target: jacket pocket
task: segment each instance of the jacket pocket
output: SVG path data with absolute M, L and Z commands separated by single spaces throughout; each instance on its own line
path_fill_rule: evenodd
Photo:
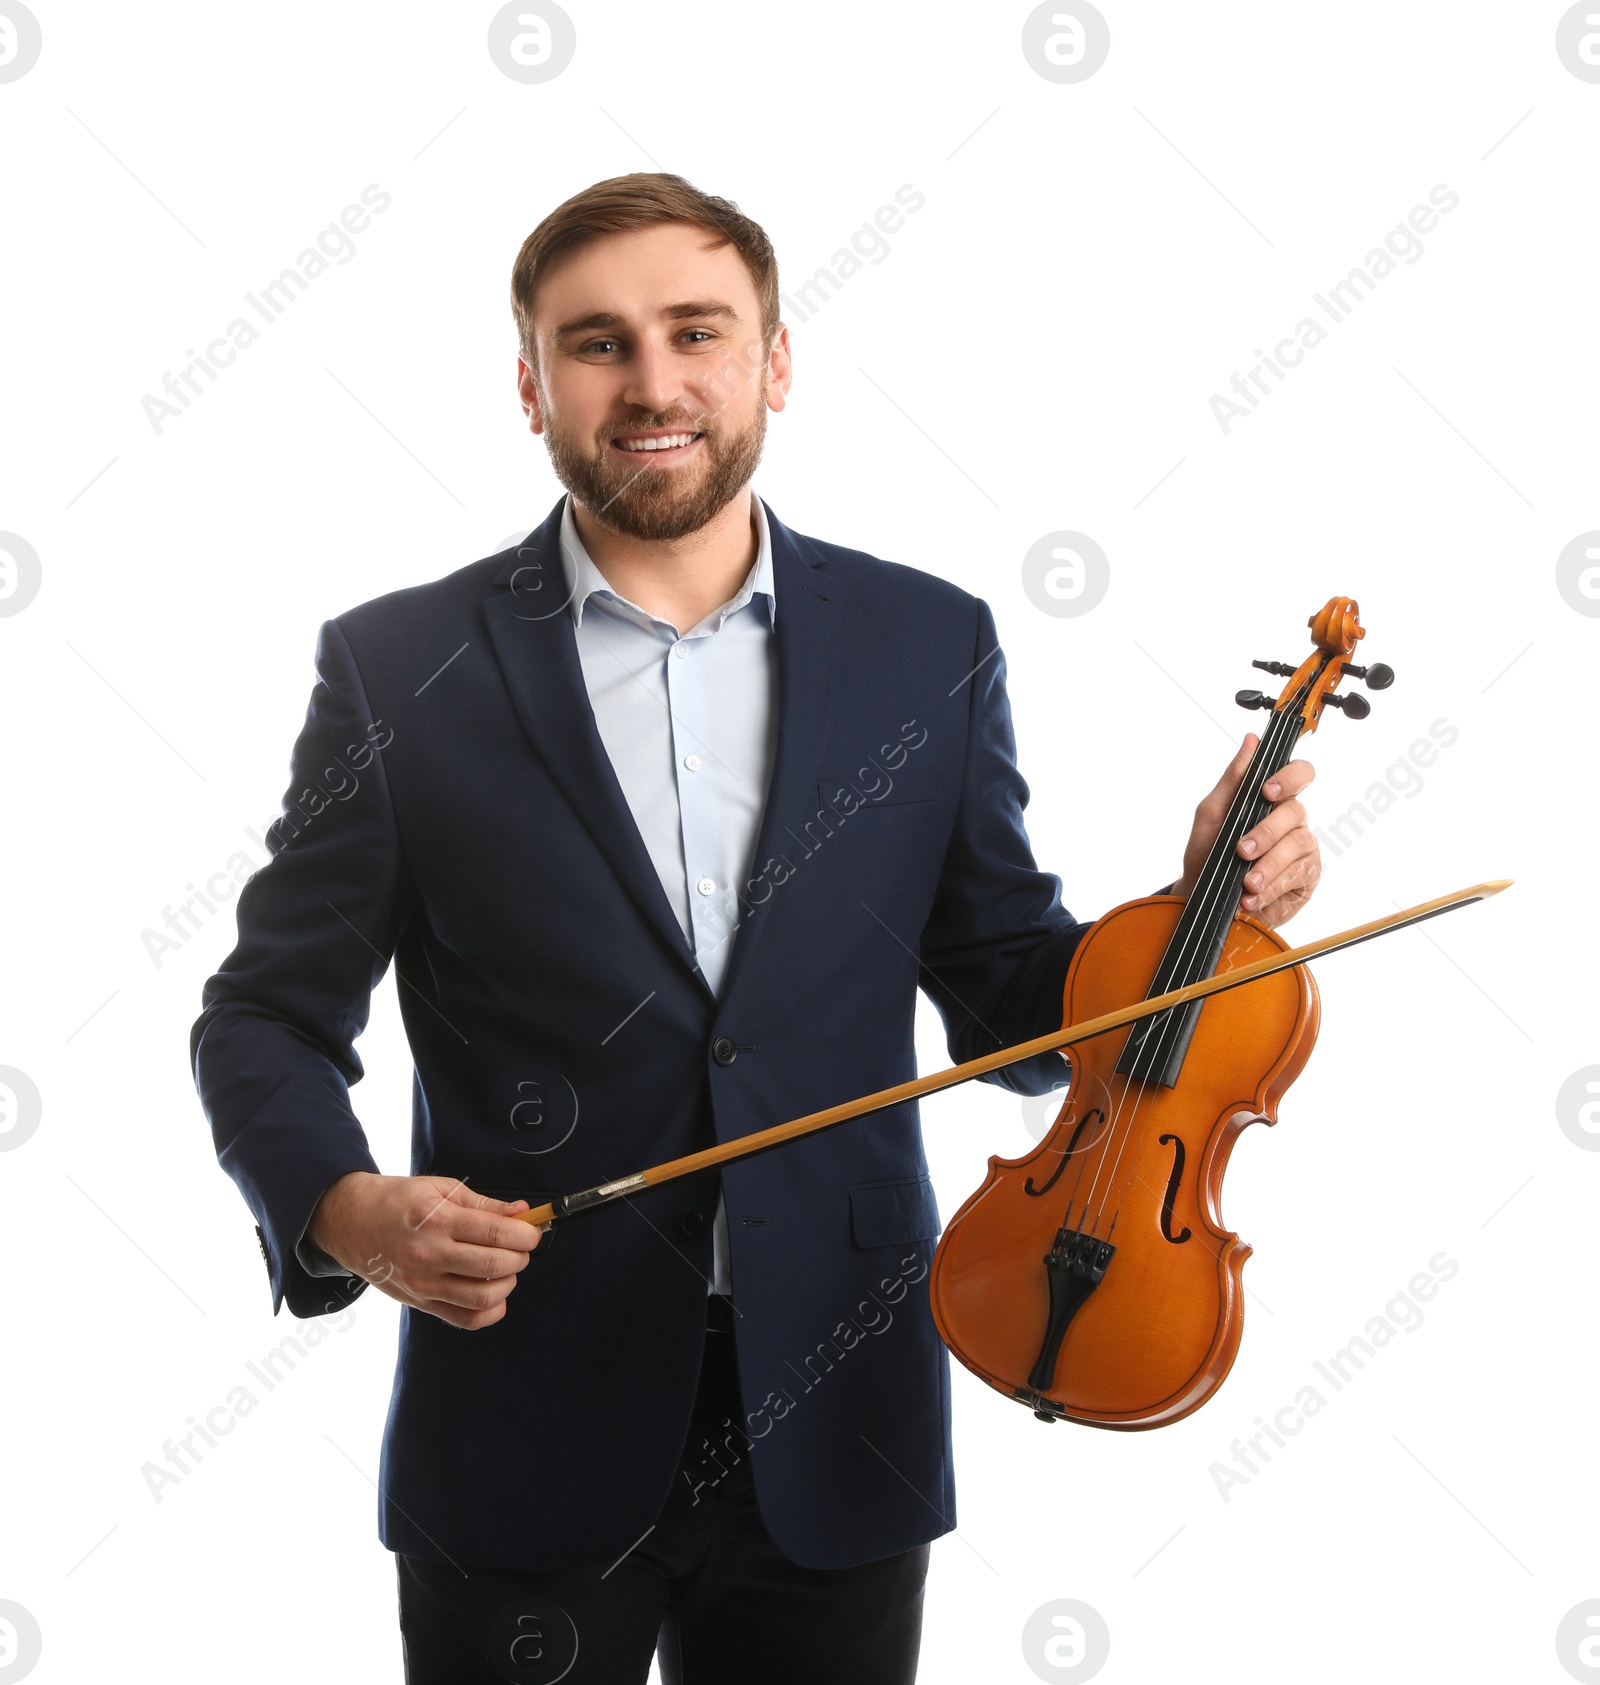
M 854 1243 L 861 1248 L 889 1246 L 938 1237 L 941 1225 L 931 1180 L 924 1176 L 854 1187 L 850 1190 L 851 1224 Z
M 817 791 L 820 810 L 832 809 L 845 818 L 886 806 L 931 802 L 936 794 L 936 769 L 929 767 L 910 767 L 887 772 L 871 765 L 858 771 L 820 778 Z

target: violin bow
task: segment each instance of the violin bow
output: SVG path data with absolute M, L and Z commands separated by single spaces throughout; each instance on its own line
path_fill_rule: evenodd
M 1286 969 L 1408 927 L 1499 894 L 1513 882 L 1507 878 L 1481 883 L 1188 985 L 916 1079 L 658 1165 L 644 1171 L 570 1194 L 514 1216 L 541 1228 L 681 1177 L 768 1151 L 787 1142 L 977 1078 L 995 1070 L 1108 1033 L 1194 1001 L 1200 1001 Z

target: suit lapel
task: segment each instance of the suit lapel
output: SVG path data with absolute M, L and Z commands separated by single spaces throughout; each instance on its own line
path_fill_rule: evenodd
M 484 607 L 492 646 L 523 728 L 541 759 L 639 911 L 706 986 L 626 801 L 596 726 L 579 660 L 559 548 L 563 502 L 502 565 Z M 844 608 L 839 581 L 821 570 L 819 557 L 767 509 L 774 577 L 776 651 L 778 667 L 778 726 L 776 752 L 752 867 L 753 876 L 792 847 L 788 827 L 811 816 L 830 729 L 841 662 Z M 724 1001 L 747 973 L 782 889 L 769 902 L 754 906 L 742 895 L 742 916 L 723 989 Z
M 640 834 L 599 733 L 587 694 L 566 596 L 566 581 L 559 550 L 563 502 L 509 557 L 495 578 L 496 591 L 484 604 L 491 644 L 522 726 L 541 759 L 631 899 L 673 953 L 700 978 L 698 966 Z
M 811 817 L 831 725 L 842 659 L 844 600 L 838 580 L 822 571 L 819 558 L 806 542 L 792 533 L 766 508 L 773 562 L 778 676 L 778 727 L 776 753 L 751 870 L 759 878 L 768 859 L 793 851 L 789 828 Z M 726 1002 L 747 974 L 783 894 L 780 886 L 765 903 L 751 904 L 741 884 L 741 923 L 734 942 L 721 998 Z

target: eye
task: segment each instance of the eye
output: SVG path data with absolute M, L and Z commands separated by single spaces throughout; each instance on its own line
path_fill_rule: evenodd
M 618 341 L 607 339 L 600 339 L 589 342 L 582 347 L 583 354 L 593 354 L 606 355 L 615 350 L 621 349 Z
M 688 339 L 692 336 L 699 336 L 692 341 L 698 343 L 706 342 L 715 337 L 711 330 L 701 329 L 686 330 L 684 337 Z

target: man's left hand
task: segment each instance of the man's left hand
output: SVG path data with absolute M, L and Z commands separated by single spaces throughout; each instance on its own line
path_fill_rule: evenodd
M 1263 783 L 1262 794 L 1276 805 L 1239 843 L 1237 852 L 1251 863 L 1244 880 L 1240 908 L 1268 927 L 1277 927 L 1291 919 L 1310 898 L 1321 875 L 1320 845 L 1308 826 L 1305 808 L 1298 798 L 1315 776 L 1310 763 L 1295 759 Z M 1194 888 L 1206 858 L 1217 837 L 1259 742 L 1254 733 L 1249 735 L 1213 790 L 1199 804 L 1185 853 L 1183 874 L 1170 893 L 1187 896 Z

